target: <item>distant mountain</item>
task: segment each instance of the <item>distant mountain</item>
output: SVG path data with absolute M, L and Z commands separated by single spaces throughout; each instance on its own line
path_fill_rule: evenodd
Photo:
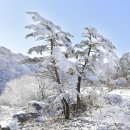
M 36 71 L 37 67 L 36 65 L 26 64 L 20 64 L 20 61 L 28 57 L 21 54 L 16 54 L 12 52 L 8 49 L 4 47 L 1 47 L 0 45 L 0 93 L 3 90 L 6 85 L 6 83 L 10 80 L 23 75 L 26 74 L 32 73 L 32 72 Z

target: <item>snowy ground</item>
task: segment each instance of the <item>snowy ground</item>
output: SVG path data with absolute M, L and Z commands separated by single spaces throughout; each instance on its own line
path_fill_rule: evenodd
M 42 116 L 40 120 L 30 120 L 25 123 L 24 123 L 21 125 L 19 125 L 19 130 L 130 130 L 130 90 L 127 89 L 123 90 L 114 90 L 105 95 L 105 100 L 106 104 L 103 105 L 100 109 L 93 111 L 92 117 L 88 116 L 87 112 L 85 115 L 85 112 L 82 116 L 76 117 L 71 117 L 70 120 L 66 120 L 62 117 L 64 116 L 55 117 L 49 116 L 47 115 L 43 117 Z M 11 121 L 11 115 L 19 110 L 16 111 L 15 109 L 9 107 L 3 106 L 1 106 L 0 109 L 0 122 L 3 121 L 7 122 Z M 18 130 L 18 127 L 12 127 L 14 128 L 10 130 Z

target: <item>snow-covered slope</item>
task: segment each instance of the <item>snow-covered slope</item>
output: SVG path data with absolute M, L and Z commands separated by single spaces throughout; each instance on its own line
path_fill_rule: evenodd
M 31 72 L 35 70 L 36 70 L 36 66 L 32 65 L 28 65 L 20 64 L 20 61 L 28 57 L 21 55 L 23 54 L 16 54 L 12 52 L 8 49 L 4 47 L 1 47 L 0 45 L 0 93 L 5 86 L 8 81 L 16 77 L 18 77 L 24 74 L 30 73 Z

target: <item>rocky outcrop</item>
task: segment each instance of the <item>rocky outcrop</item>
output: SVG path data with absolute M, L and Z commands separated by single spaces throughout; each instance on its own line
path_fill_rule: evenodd
M 13 116 L 13 118 L 18 120 L 18 122 L 22 123 L 28 121 L 28 120 L 32 120 L 37 118 L 41 115 L 39 113 L 29 112 L 31 113 L 18 112 L 20 113 L 15 113 Z

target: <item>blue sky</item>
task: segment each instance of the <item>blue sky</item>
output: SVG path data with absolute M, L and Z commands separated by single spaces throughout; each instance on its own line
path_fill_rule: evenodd
M 25 39 L 25 35 L 30 31 L 25 29 L 25 26 L 33 22 L 31 21 L 30 17 L 24 12 L 31 11 L 38 11 L 41 15 L 47 19 L 51 20 L 54 23 L 60 26 L 64 31 L 68 31 L 69 32 L 75 36 L 73 42 L 74 44 L 80 42 L 81 38 L 81 33 L 83 32 L 83 28 L 87 26 L 91 26 L 96 27 L 98 31 L 109 39 L 116 46 L 118 55 L 119 54 L 120 56 L 122 53 L 130 51 L 130 0 L 0 0 L 0 45 L 6 47 L 10 49 L 14 52 L 26 54 L 26 53 L 30 47 L 37 45 L 37 43 L 33 40 L 35 39 Z

